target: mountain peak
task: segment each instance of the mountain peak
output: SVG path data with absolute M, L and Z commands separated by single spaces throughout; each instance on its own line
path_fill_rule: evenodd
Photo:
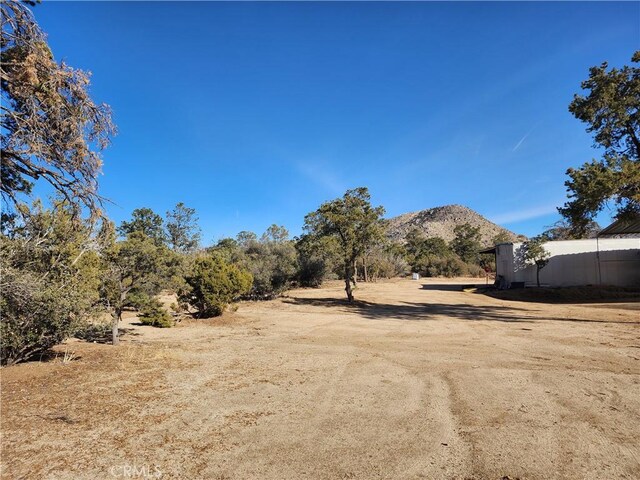
M 492 222 L 473 210 L 463 205 L 454 204 L 435 207 L 428 209 L 407 213 L 388 219 L 388 236 L 395 241 L 404 242 L 407 234 L 414 229 L 418 229 L 427 237 L 440 237 L 448 242 L 454 239 L 454 227 L 467 223 L 474 227 L 480 227 L 481 242 L 485 245 L 491 245 L 498 234 L 503 233 L 512 241 L 516 241 L 522 237 Z

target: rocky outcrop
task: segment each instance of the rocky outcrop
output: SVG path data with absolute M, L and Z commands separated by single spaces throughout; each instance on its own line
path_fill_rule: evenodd
M 489 246 L 493 244 L 493 239 L 502 232 L 511 241 L 522 241 L 524 237 L 495 224 L 476 212 L 466 207 L 459 205 L 448 205 L 400 215 L 387 220 L 388 224 L 387 234 L 392 240 L 404 243 L 406 235 L 415 228 L 419 229 L 425 237 L 440 237 L 449 242 L 454 238 L 454 227 L 467 223 L 474 227 L 479 227 L 483 244 Z

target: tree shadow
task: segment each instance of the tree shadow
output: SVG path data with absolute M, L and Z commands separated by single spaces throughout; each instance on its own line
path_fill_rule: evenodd
M 111 326 L 109 325 L 107 329 L 100 326 L 89 326 L 80 331 L 76 332 L 74 335 L 75 338 L 92 343 L 107 344 L 112 343 L 112 335 Z M 132 328 L 118 328 L 119 336 L 127 335 L 138 336 L 141 335 Z
M 58 344 L 34 354 L 28 358 L 17 363 L 19 364 L 36 362 L 41 363 L 47 363 L 59 360 L 64 361 L 65 363 L 78 361 L 83 357 L 77 354 L 73 351 L 69 352 L 65 350 L 55 349 L 62 344 Z M 108 344 L 112 344 L 112 334 L 110 325 L 107 331 L 99 325 L 89 325 L 84 328 L 74 333 L 71 338 L 75 338 L 89 343 Z M 141 335 L 132 328 L 119 328 L 119 336 L 127 335 L 138 336 Z
M 441 291 L 462 291 L 468 288 L 473 288 L 486 287 L 486 285 L 474 284 L 453 284 L 450 283 L 446 284 L 422 284 L 422 290 Z
M 66 357 L 67 352 L 58 350 L 54 350 L 51 348 L 49 349 L 34 355 L 28 359 L 19 363 L 19 364 L 26 363 L 44 363 L 53 362 L 57 360 L 66 360 L 66 362 L 74 362 L 82 359 L 82 355 L 76 355 L 75 353 L 70 357 Z
M 571 287 L 533 287 L 517 289 L 500 290 L 492 289 L 478 289 L 477 294 L 482 294 L 502 300 L 513 301 L 552 304 L 611 304 L 610 308 L 615 308 L 615 304 L 640 304 L 640 289 L 636 287 L 590 286 L 573 286 Z
M 304 306 L 316 306 L 334 308 L 344 312 L 355 313 L 367 319 L 374 320 L 392 319 L 410 321 L 422 321 L 435 320 L 439 317 L 448 317 L 461 319 L 469 321 L 498 321 L 508 323 L 517 322 L 522 323 L 544 321 L 556 321 L 586 323 L 617 323 L 640 324 L 640 321 L 635 322 L 596 320 L 562 317 L 546 317 L 542 318 L 535 316 L 536 310 L 516 307 L 496 306 L 476 306 L 465 304 L 453 304 L 406 302 L 395 304 L 376 303 L 360 300 L 349 303 L 346 299 L 328 298 L 310 298 L 290 297 L 282 301 L 285 303 Z M 529 311 L 529 315 L 524 313 Z

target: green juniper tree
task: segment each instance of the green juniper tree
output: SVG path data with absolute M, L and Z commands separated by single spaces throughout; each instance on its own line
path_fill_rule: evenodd
M 250 291 L 253 281 L 251 273 L 232 264 L 227 263 L 221 256 L 214 254 L 202 256 L 196 259 L 192 271 L 185 279 L 188 287 L 180 296 L 181 301 L 188 303 L 198 310 L 198 317 L 220 316 L 228 304 Z
M 169 252 L 166 246 L 158 245 L 154 239 L 144 235 L 141 231 L 129 233 L 125 240 L 117 241 L 112 241 L 109 247 L 103 252 L 104 274 L 101 290 L 102 299 L 112 316 L 112 344 L 117 345 L 119 341 L 118 325 L 121 320 L 124 309 L 132 304 L 135 298 L 135 306 L 140 307 L 159 292 L 166 274 Z M 136 296 L 131 295 L 135 292 Z
M 325 236 L 319 237 L 312 234 L 303 234 L 297 240 L 295 246 L 298 265 L 297 278 L 301 285 L 309 287 L 316 287 L 320 286 L 325 278 L 329 278 L 341 270 L 340 266 L 342 262 L 339 243 L 335 237 L 329 237 Z
M 187 253 L 195 251 L 199 245 L 201 237 L 201 233 L 195 209 L 187 207 L 184 203 L 180 202 L 174 208 L 174 209 L 166 214 L 166 227 L 169 246 L 175 251 L 183 253 Z
M 157 214 L 150 208 L 137 208 L 132 213 L 132 217 L 130 221 L 123 221 L 118 229 L 118 233 L 125 237 L 129 236 L 135 233 L 139 233 L 148 238 L 152 239 L 156 245 L 162 245 L 166 243 L 167 237 L 164 227 L 164 221 L 161 216 Z
M 351 284 L 354 280 L 355 272 L 355 264 L 358 258 L 362 256 L 368 247 L 377 243 L 384 238 L 384 225 L 382 221 L 384 210 L 382 206 L 375 207 L 371 205 L 369 192 L 367 188 L 361 187 L 346 191 L 343 197 L 324 203 L 315 211 L 308 214 L 305 218 L 304 228 L 309 234 L 321 237 L 329 236 L 336 238 L 339 245 L 343 264 L 346 294 L 349 302 L 354 300 Z
M 45 209 L 38 201 L 28 208 L 21 205 L 20 219 L 0 236 L 0 311 L 0 335 L 2 339 L 1 362 L 5 365 L 26 360 L 45 351 L 74 333 L 94 311 L 94 305 L 99 301 L 99 285 L 103 274 L 99 257 L 103 241 L 92 221 L 83 218 L 79 215 L 78 208 L 65 201 L 54 201 L 51 209 Z
M 455 238 L 452 240 L 451 245 L 452 250 L 466 263 L 474 264 L 478 263 L 478 257 L 481 246 L 480 227 L 472 227 L 470 224 L 466 223 L 461 225 L 457 225 L 454 229 Z
M 571 236 L 579 238 L 584 237 L 596 215 L 611 202 L 615 203 L 616 218 L 620 219 L 637 217 L 640 213 L 640 68 L 635 65 L 609 69 L 606 61 L 599 66 L 590 68 L 589 78 L 581 84 L 587 95 L 575 95 L 568 109 L 575 117 L 588 125 L 587 131 L 594 134 L 594 146 L 603 148 L 603 157 L 584 164 L 579 168 L 566 170 L 569 179 L 565 182 L 570 200 L 558 210 L 571 226 Z M 640 51 L 636 51 L 631 59 L 634 64 L 640 62 Z

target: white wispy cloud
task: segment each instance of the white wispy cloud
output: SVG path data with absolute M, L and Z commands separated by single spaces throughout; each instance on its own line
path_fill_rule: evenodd
M 532 207 L 514 210 L 491 216 L 490 215 L 490 220 L 498 224 L 503 224 L 514 223 L 541 217 L 554 213 L 557 213 L 557 206 L 561 205 L 557 203 L 552 204 L 548 204 Z
M 518 150 L 518 149 L 522 144 L 528 136 L 529 135 L 528 133 L 524 135 L 517 144 L 513 147 L 512 152 L 514 152 Z
M 532 132 L 535 128 L 535 124 L 517 143 L 513 148 L 512 151 L 513 152 L 517 151 L 523 143 Z

